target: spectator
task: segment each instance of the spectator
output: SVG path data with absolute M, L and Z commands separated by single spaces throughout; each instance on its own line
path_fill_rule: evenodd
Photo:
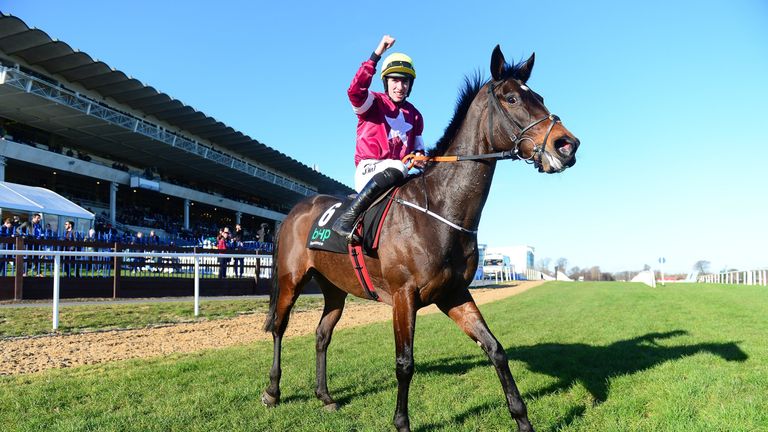
M 160 239 L 157 235 L 154 230 L 150 230 L 150 233 L 148 239 L 148 244 L 153 245 L 151 246 L 156 246 L 160 244 Z
M 26 221 L 19 226 L 18 230 L 18 234 L 25 236 L 31 236 L 35 238 L 39 238 L 42 233 L 41 220 L 41 214 L 33 214 L 31 221 Z
M 243 251 L 244 232 L 240 224 L 236 224 L 235 229 L 234 235 L 232 241 L 233 246 L 236 251 Z M 234 258 L 234 272 L 237 277 L 242 277 L 244 273 L 244 258 Z
M 19 234 L 21 235 L 30 237 L 38 240 L 43 234 L 41 221 L 42 217 L 38 212 L 32 216 L 31 221 L 27 221 L 21 224 L 19 228 Z M 33 261 L 32 267 L 39 273 L 40 267 L 40 255 L 34 255 L 32 259 Z M 40 250 L 40 244 L 33 243 L 31 247 L 32 250 Z M 29 274 L 29 268 L 26 269 L 25 275 Z
M 80 277 L 79 267 L 75 263 L 77 257 L 71 256 L 64 258 L 64 268 L 65 274 L 69 277 L 71 273 L 71 268 L 74 267 L 75 271 L 76 277 Z M 74 222 L 70 220 L 65 222 L 65 227 L 64 240 L 70 242 L 76 241 L 77 234 L 74 228 Z M 67 250 L 72 251 L 77 251 L 77 246 L 72 245 L 64 248 Z
M 219 235 L 217 239 L 217 249 L 222 253 L 226 253 L 228 246 L 230 232 L 228 227 L 226 227 L 221 230 Z M 229 258 L 219 258 L 219 278 L 226 278 L 226 270 L 229 263 Z
M 0 229 L 0 237 L 10 237 L 14 235 L 14 231 L 11 218 L 6 218 L 3 223 L 2 227 Z
M 272 241 L 269 226 L 267 223 L 261 223 L 260 228 L 257 232 L 258 241 L 263 243 L 270 242 Z
M 12 222 L 10 218 L 6 218 L 3 223 L 2 227 L 0 227 L 0 237 L 9 237 L 13 236 L 14 232 L 13 231 Z M 0 257 L 0 276 L 5 276 L 7 263 L 6 262 L 10 260 L 12 256 L 10 255 L 5 255 Z M 9 247 L 6 243 L 1 243 L 0 248 L 4 249 Z
M 134 257 L 133 260 L 132 272 L 136 272 L 141 270 L 145 266 L 145 261 L 144 257 Z M 135 237 L 131 243 L 132 245 L 141 246 L 145 244 L 145 240 L 141 231 L 137 231 Z M 137 247 L 131 250 L 135 252 L 143 248 Z

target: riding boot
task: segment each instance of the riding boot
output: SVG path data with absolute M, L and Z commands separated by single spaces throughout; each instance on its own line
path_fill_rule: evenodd
M 391 187 L 404 178 L 403 172 L 395 168 L 388 168 L 374 175 L 371 179 L 352 201 L 346 211 L 337 218 L 332 227 L 332 230 L 350 242 L 361 242 L 360 238 L 357 237 L 353 231 L 355 222 L 365 209 L 367 209 L 379 196 Z

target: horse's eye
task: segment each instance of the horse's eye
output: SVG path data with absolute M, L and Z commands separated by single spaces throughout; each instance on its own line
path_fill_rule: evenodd
M 506 97 L 506 101 L 510 104 L 516 104 L 517 102 L 517 98 L 513 95 L 509 95 Z

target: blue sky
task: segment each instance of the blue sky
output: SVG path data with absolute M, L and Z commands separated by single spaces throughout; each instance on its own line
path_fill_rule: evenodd
M 384 33 L 398 38 L 394 49 L 413 56 L 418 75 L 411 99 L 425 117 L 425 142 L 434 144 L 449 122 L 463 77 L 479 69 L 487 75 L 492 48 L 499 43 L 508 60 L 521 60 L 536 51 L 536 64 L 529 85 L 545 97 L 547 105 L 582 142 L 576 166 L 561 174 L 544 176 L 521 162 L 500 163 L 480 225 L 479 240 L 491 246 L 534 245 L 537 258 L 568 259 L 568 267 L 600 266 L 603 271 L 635 270 L 666 257 L 666 271 L 685 272 L 698 260 L 710 260 L 713 269 L 730 268 L 748 269 L 768 266 L 767 186 L 768 139 L 765 134 L 768 94 L 768 3 L 762 0 L 718 1 L 490 1 L 475 3 L 446 1 L 392 2 L 178 2 L 14 1 L 0 0 L 0 9 L 151 86 L 351 186 L 356 119 L 346 97 L 346 89 L 359 64 L 368 57 Z

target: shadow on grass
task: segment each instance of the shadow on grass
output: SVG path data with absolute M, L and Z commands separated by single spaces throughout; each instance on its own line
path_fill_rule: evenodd
M 651 368 L 663 363 L 702 353 L 710 353 L 718 356 L 727 361 L 745 361 L 748 357 L 735 342 L 723 343 L 705 343 L 676 346 L 660 346 L 656 341 L 686 335 L 687 331 L 675 330 L 663 333 L 652 333 L 626 340 L 618 341 L 606 346 L 592 346 L 584 344 L 562 344 L 554 343 L 517 347 L 507 350 L 507 354 L 510 359 L 526 362 L 530 371 L 546 374 L 557 378 L 558 382 L 528 395 L 528 397 L 537 397 L 570 388 L 574 383 L 582 383 L 597 401 L 602 402 L 607 399 L 609 381 L 611 377 L 631 374 Z
M 568 389 L 576 383 L 581 383 L 590 393 L 598 404 L 605 401 L 608 395 L 610 378 L 639 372 L 656 366 L 663 363 L 702 353 L 710 353 L 728 361 L 744 362 L 748 357 L 735 342 L 723 343 L 705 343 L 677 346 L 660 346 L 657 341 L 689 334 L 682 329 L 661 333 L 652 333 L 625 340 L 618 341 L 606 346 L 594 346 L 577 343 L 572 344 L 546 343 L 511 348 L 506 350 L 509 359 L 525 362 L 530 371 L 545 374 L 558 379 L 554 384 L 523 395 L 524 399 L 536 398 Z M 417 367 L 417 372 L 428 371 L 449 374 L 462 374 L 476 367 L 491 367 L 489 361 L 483 357 L 474 356 L 435 360 Z M 568 425 L 582 415 L 584 410 L 577 410 L 568 414 L 555 429 Z M 457 417 L 458 421 L 474 413 L 474 409 Z

